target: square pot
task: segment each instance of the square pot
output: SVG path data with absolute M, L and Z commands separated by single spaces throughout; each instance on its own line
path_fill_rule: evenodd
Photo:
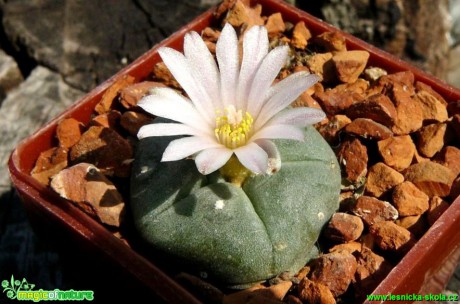
M 126 281 L 143 286 L 167 302 L 188 303 L 201 302 L 170 276 L 161 265 L 163 260 L 150 259 L 126 245 L 101 224 L 61 197 L 50 189 L 40 184 L 29 175 L 39 154 L 53 146 L 54 135 L 58 122 L 65 118 L 74 118 L 85 124 L 89 122 L 93 110 L 107 88 L 116 80 L 124 75 L 133 76 L 137 82 L 148 77 L 154 64 L 161 60 L 157 52 L 159 47 L 166 46 L 181 50 L 184 35 L 191 30 L 199 32 L 212 23 L 214 9 L 211 9 L 147 52 L 135 61 L 99 86 L 28 138 L 21 142 L 11 155 L 9 165 L 12 180 L 26 208 L 30 220 L 36 229 L 48 238 L 58 239 L 69 246 L 77 246 L 118 271 Z M 456 266 L 460 257 L 460 235 L 457 224 L 460 220 L 460 201 L 458 197 L 444 213 L 380 284 L 374 291 L 374 294 L 417 294 L 438 293 L 442 291 Z M 329 25 L 314 17 L 281 1 L 273 0 L 259 0 L 266 16 L 279 11 L 285 20 L 295 23 L 302 20 L 314 36 L 329 31 L 339 32 L 346 38 L 347 50 L 367 50 L 370 54 L 368 65 L 385 68 L 389 73 L 403 71 L 411 71 L 415 75 L 415 79 L 429 85 L 449 102 L 460 100 L 460 90 L 454 88 L 397 58 Z

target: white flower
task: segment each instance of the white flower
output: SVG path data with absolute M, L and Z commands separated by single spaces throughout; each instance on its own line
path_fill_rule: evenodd
M 225 165 L 234 153 L 242 165 L 256 174 L 269 172 L 279 165 L 279 153 L 271 139 L 281 138 L 304 141 L 303 127 L 321 121 L 325 116 L 323 111 L 312 108 L 287 108 L 300 94 L 318 81 L 318 76 L 304 72 L 295 73 L 272 86 L 273 82 L 288 58 L 289 46 L 278 46 L 269 52 L 269 44 L 266 27 L 256 25 L 245 33 L 243 43 L 243 56 L 240 67 L 237 34 L 231 25 L 226 23 L 216 44 L 216 54 L 218 65 L 199 34 L 195 32 L 187 33 L 184 39 L 184 54 L 173 49 L 164 47 L 159 49 L 159 54 L 172 74 L 186 92 L 189 99 L 168 88 L 154 88 L 152 94 L 143 98 L 138 105 L 151 114 L 172 120 L 178 123 L 158 123 L 147 125 L 141 128 L 138 134 L 139 139 L 151 136 L 189 135 L 182 138 L 171 141 L 163 154 L 162 161 L 176 161 L 193 155 L 198 170 L 203 174 L 209 174 Z

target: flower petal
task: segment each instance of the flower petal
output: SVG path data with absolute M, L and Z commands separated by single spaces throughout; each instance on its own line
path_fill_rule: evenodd
M 259 139 L 254 142 L 259 146 L 267 153 L 268 157 L 268 167 L 266 173 L 270 175 L 271 175 L 279 171 L 281 167 L 281 157 L 279 152 L 275 144 L 270 140 L 263 139 Z
M 192 74 L 197 82 L 210 99 L 213 104 L 214 109 L 223 107 L 220 101 L 220 86 L 219 71 L 213 56 L 199 34 L 195 32 L 190 32 L 185 35 L 184 40 L 184 53 L 189 63 L 190 68 L 192 69 Z
M 304 134 L 302 130 L 298 127 L 290 125 L 283 125 L 273 125 L 264 127 L 251 137 L 250 141 L 254 141 L 258 139 L 290 139 L 294 140 L 303 141 L 304 139 Z
M 140 128 L 137 135 L 140 140 L 146 137 L 159 136 L 169 136 L 184 135 L 188 135 L 207 136 L 204 132 L 198 130 L 188 125 L 175 123 L 154 123 L 145 125 Z
M 254 77 L 249 93 L 247 110 L 253 117 L 257 116 L 265 100 L 266 93 L 281 69 L 285 64 L 287 59 L 289 47 L 287 46 L 280 46 L 275 48 L 266 55 L 259 67 Z
M 178 139 L 171 141 L 165 150 L 161 161 L 174 161 L 182 159 L 187 157 L 197 152 L 201 151 L 205 149 L 221 147 L 221 144 L 204 137 L 192 136 Z
M 221 95 L 221 99 L 224 106 L 225 107 L 235 102 L 239 65 L 238 39 L 235 30 L 228 22 L 224 27 L 216 44 L 216 55 L 220 71 Z
M 263 106 L 254 124 L 254 128 L 257 129 L 264 125 L 271 118 L 291 104 L 299 95 L 318 81 L 319 77 L 316 75 L 305 72 L 299 72 L 293 74 L 279 82 L 270 89 L 269 93 L 269 97 Z
M 245 33 L 243 43 L 243 54 L 241 68 L 238 81 L 237 100 L 237 109 L 246 109 L 247 105 L 246 104 L 254 77 L 262 61 L 268 52 L 269 44 L 267 32 L 266 28 L 263 26 L 254 26 Z
M 314 108 L 300 107 L 302 108 L 293 108 L 284 110 L 273 117 L 266 125 L 272 125 L 279 124 L 300 126 L 303 127 L 317 123 L 323 120 L 327 116 L 322 110 Z
M 215 171 L 225 165 L 232 155 L 234 151 L 224 147 L 216 148 L 206 149 L 198 153 L 195 158 L 195 162 L 198 170 L 201 174 L 206 175 L 211 173 Z
M 256 144 L 252 142 L 244 146 L 238 148 L 233 151 L 237 157 L 241 164 L 253 172 L 257 174 L 261 174 L 265 173 L 268 167 L 268 156 L 266 152 L 260 147 Z
M 203 121 L 202 117 L 187 99 L 170 88 L 155 88 L 150 91 L 152 94 L 142 98 L 137 105 L 144 109 L 146 111 L 154 115 L 162 117 L 186 124 L 208 133 L 210 132 L 210 128 L 208 124 Z
M 185 91 L 197 110 L 208 123 L 214 123 L 214 110 L 213 103 L 203 87 L 201 87 L 200 83 L 195 80 L 192 71 L 193 70 L 189 65 L 187 58 L 181 53 L 173 49 L 165 47 L 161 47 L 158 52 L 171 73 Z

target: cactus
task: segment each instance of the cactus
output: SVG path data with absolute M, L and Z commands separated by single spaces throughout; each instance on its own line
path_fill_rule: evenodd
M 340 186 L 340 171 L 335 155 L 327 143 L 313 127 L 306 127 L 305 132 L 305 142 L 286 140 L 273 140 L 281 153 L 281 170 L 273 175 L 259 175 L 248 177 L 241 187 L 226 182 L 220 175 L 219 171 L 209 175 L 203 175 L 198 172 L 193 160 L 183 160 L 172 162 L 160 162 L 162 154 L 169 142 L 178 137 L 148 137 L 141 140 L 138 145 L 131 182 L 131 206 L 136 228 L 146 243 L 159 252 L 165 253 L 189 267 L 189 271 L 195 271 L 227 286 L 241 287 L 273 277 L 285 271 L 296 272 L 317 252 L 315 245 L 323 226 L 337 209 Z

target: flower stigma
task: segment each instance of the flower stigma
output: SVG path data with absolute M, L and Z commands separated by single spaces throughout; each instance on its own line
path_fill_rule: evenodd
M 250 113 L 246 112 L 243 116 L 242 110 L 238 110 L 232 105 L 225 108 L 226 115 L 218 116 L 217 115 L 216 120 L 215 134 L 217 139 L 219 143 L 224 145 L 228 148 L 233 149 L 240 147 L 246 144 L 251 135 L 252 131 L 253 123 L 253 118 Z M 218 115 L 221 111 L 216 111 Z

